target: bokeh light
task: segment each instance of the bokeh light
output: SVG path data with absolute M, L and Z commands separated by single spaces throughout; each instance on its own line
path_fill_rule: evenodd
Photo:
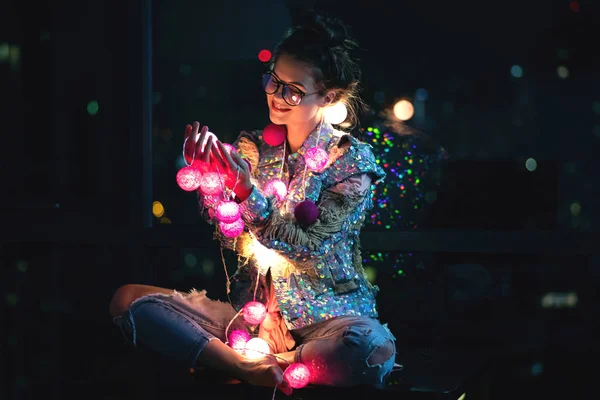
M 188 253 L 184 255 L 184 265 L 185 263 L 186 267 L 191 268 L 195 267 L 197 264 L 197 259 L 193 254 L 189 253 Z
M 268 62 L 271 58 L 272 55 L 270 51 L 266 49 L 262 49 L 264 50 L 260 50 L 258 54 L 258 59 L 262 62 Z
M 159 218 L 163 216 L 165 211 L 163 204 L 159 201 L 154 201 L 152 205 L 152 212 L 155 217 Z
M 346 105 L 342 102 L 338 102 L 331 106 L 326 108 L 324 112 L 325 114 L 325 118 L 329 123 L 338 125 L 345 121 L 347 116 L 347 109 Z
M 569 6 L 570 10 L 576 13 L 580 11 L 580 5 L 578 1 L 572 0 L 574 1 L 570 1 Z
M 87 111 L 89 115 L 95 115 L 98 113 L 99 109 L 99 105 L 97 101 L 95 100 L 91 100 L 87 105 Z
M 384 126 L 376 124 L 363 129 L 363 140 L 371 145 L 377 162 L 387 174 L 384 181 L 372 187 L 374 206 L 366 223 L 382 229 L 393 229 L 397 228 L 416 229 L 425 214 L 424 207 L 437 201 L 437 189 L 440 184 L 441 169 L 448 156 L 444 148 L 428 143 L 413 135 L 401 135 Z
M 579 202 L 575 202 L 570 205 L 570 211 L 573 216 L 578 216 L 581 212 L 581 205 Z
M 521 78 L 523 75 L 523 70 L 521 66 L 517 65 L 513 65 L 511 68 L 510 72 L 513 77 L 517 78 Z
M 557 69 L 557 74 L 561 79 L 565 79 L 569 77 L 569 71 L 567 67 L 565 66 L 559 66 Z
M 395 117 L 402 121 L 406 121 L 413 117 L 414 113 L 414 106 L 410 101 L 406 100 L 401 100 L 396 102 L 393 108 L 393 112 Z
M 421 88 L 420 88 L 416 90 L 415 95 L 415 100 L 418 101 L 427 101 L 428 99 L 428 93 L 427 89 Z
M 8 43 L 4 42 L 2 43 L 0 43 L 0 62 L 3 62 L 8 60 L 9 56 L 9 51 L 10 47 Z
M 525 166 L 528 171 L 532 172 L 536 170 L 538 165 L 536 160 L 533 158 L 528 158 L 525 163 Z

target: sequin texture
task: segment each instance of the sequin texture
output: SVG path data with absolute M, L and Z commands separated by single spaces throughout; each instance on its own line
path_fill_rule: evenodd
M 260 131 L 243 132 L 234 144 L 243 155 L 242 149 L 236 145 L 242 137 L 255 143 L 259 156 L 257 168 L 253 170 L 254 189 L 249 197 L 240 204 L 242 216 L 247 228 L 246 239 L 258 242 L 250 246 L 250 254 L 241 260 L 241 267 L 232 279 L 232 292 L 236 291 L 234 306 L 239 309 L 254 296 L 252 282 L 259 278 L 264 285 L 266 272 L 270 271 L 278 304 L 288 329 L 294 329 L 337 316 L 366 316 L 377 317 L 376 294 L 378 289 L 370 284 L 362 271 L 359 247 L 359 234 L 367 213 L 373 206 L 372 193 L 351 195 L 339 202 L 321 203 L 336 185 L 355 175 L 368 174 L 374 178 L 373 185 L 384 179 L 385 173 L 375 160 L 371 146 L 335 129 L 329 123 L 324 123 L 315 129 L 296 153 L 283 155 L 286 143 L 276 146 L 265 144 Z M 293 218 L 294 206 L 306 199 L 315 202 L 321 211 L 317 223 L 325 226 L 300 227 Z M 304 157 L 307 150 L 316 147 L 325 150 L 329 156 L 328 164 L 321 171 L 311 171 L 306 165 Z M 275 195 L 267 196 L 263 190 L 266 184 L 274 179 L 280 179 L 287 187 L 287 196 L 280 200 Z M 264 289 L 260 286 L 255 299 L 261 298 Z M 271 257 L 264 252 L 275 252 L 281 261 L 276 257 Z M 272 232 L 284 232 L 280 238 Z

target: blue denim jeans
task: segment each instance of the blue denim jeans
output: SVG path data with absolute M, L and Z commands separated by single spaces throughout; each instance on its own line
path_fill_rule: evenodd
M 237 313 L 230 304 L 212 300 L 205 296 L 205 292 L 192 291 L 189 295 L 176 292 L 172 295 L 156 294 L 145 296 L 132 303 L 125 315 L 115 318 L 114 322 L 120 327 L 125 337 L 136 346 L 138 342 L 170 359 L 185 363 L 190 367 L 196 367 L 196 359 L 205 346 L 212 340 L 226 341 L 225 332 L 240 329 L 250 332 L 250 328 L 241 317 L 235 318 Z M 381 324 L 376 318 L 350 316 L 334 318 L 290 331 L 296 342 L 294 358 L 296 362 L 301 362 L 311 370 L 311 384 L 337 386 L 348 386 L 362 384 L 382 385 L 394 366 L 395 362 L 395 338 L 385 324 Z

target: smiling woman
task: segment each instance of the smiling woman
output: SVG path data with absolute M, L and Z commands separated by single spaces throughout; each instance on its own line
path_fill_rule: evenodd
M 185 362 L 191 367 L 199 365 L 224 371 L 243 381 L 258 385 L 277 386 L 287 394 L 301 383 L 343 386 L 358 384 L 382 385 L 395 363 L 395 338 L 384 323 L 379 322 L 376 298 L 378 289 L 369 282 L 362 267 L 359 236 L 367 211 L 373 207 L 371 187 L 386 177 L 369 146 L 346 132 L 335 129 L 324 117 L 325 110 L 343 101 L 352 110 L 360 75 L 358 67 L 348 54 L 353 44 L 344 25 L 338 20 L 312 15 L 309 19 L 289 30 L 275 50 L 262 80 L 271 122 L 265 130 L 243 131 L 235 141 L 232 150 L 196 122 L 185 129 L 184 156 L 189 166 L 221 180 L 222 194 L 209 194 L 200 187 L 197 194 L 202 214 L 213 227 L 221 246 L 237 252 L 240 261 L 237 271 L 227 282 L 230 304 L 212 301 L 202 292 L 180 293 L 166 289 L 135 285 L 123 286 L 114 296 L 110 309 L 115 321 L 133 341 L 139 341 L 168 357 Z M 229 345 L 229 332 L 242 331 L 253 336 L 243 349 Z M 222 210 L 225 205 L 236 211 L 224 219 Z M 293 379 L 290 371 L 302 371 L 302 379 Z M 271 140 L 274 133 L 282 140 Z M 258 342 L 260 347 L 247 347 Z

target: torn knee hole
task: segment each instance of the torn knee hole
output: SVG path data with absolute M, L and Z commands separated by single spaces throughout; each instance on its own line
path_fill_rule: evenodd
M 379 365 L 383 364 L 391 358 L 395 353 L 395 348 L 394 344 L 391 340 L 387 341 L 372 352 L 367 361 L 370 366 Z

